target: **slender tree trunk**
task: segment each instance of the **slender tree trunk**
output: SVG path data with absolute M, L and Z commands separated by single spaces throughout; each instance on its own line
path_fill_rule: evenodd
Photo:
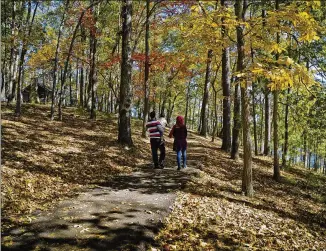
M 36 3 L 32 17 L 32 19 L 30 22 L 31 8 L 31 4 L 32 5 L 31 1 L 29 1 L 28 6 L 28 12 L 26 22 L 27 27 L 28 31 L 26 35 L 27 35 L 23 40 L 22 50 L 19 64 L 18 73 L 17 89 L 16 106 L 15 112 L 16 116 L 20 117 L 21 113 L 22 93 L 21 95 L 22 89 L 22 78 L 23 68 L 25 60 L 25 55 L 27 51 L 27 44 L 26 37 L 29 37 L 30 35 L 34 20 L 36 12 L 39 2 Z
M 251 146 L 250 129 L 249 118 L 250 116 L 249 105 L 248 84 L 246 79 L 241 79 L 241 78 L 237 81 L 245 81 L 245 86 L 241 87 L 242 114 L 243 132 L 243 143 L 244 155 L 243 159 L 244 163 L 242 181 L 242 191 L 245 195 L 250 197 L 253 196 L 252 173 L 252 159 Z M 237 33 L 237 47 L 238 55 L 237 68 L 237 72 L 241 72 L 245 69 L 244 62 L 245 53 L 244 48 L 244 27 L 240 24 L 236 27 Z M 243 0 L 243 6 L 241 6 L 241 0 L 236 0 L 235 7 L 235 12 L 238 21 L 245 22 L 245 14 L 247 7 L 247 0 Z
M 282 159 L 282 167 L 285 168 L 287 167 L 287 159 L 288 149 L 289 129 L 288 131 L 289 126 L 288 122 L 289 112 L 289 102 L 290 88 L 288 88 L 287 93 L 285 109 L 285 119 L 284 124 L 285 128 L 284 137 L 284 143 Z
M 130 114 L 132 98 L 131 87 L 131 73 L 132 67 L 130 42 L 131 38 L 132 26 L 132 0 L 123 0 L 122 15 L 123 20 L 122 33 L 122 53 L 121 72 L 120 95 L 119 102 L 120 100 L 119 111 L 119 129 L 118 140 L 120 144 L 126 144 L 130 146 L 133 144 L 131 136 L 131 131 Z
M 222 77 L 223 99 L 223 120 L 222 147 L 221 147 L 224 151 L 229 152 L 230 152 L 231 148 L 231 102 L 230 98 L 231 94 L 230 73 L 229 47 L 223 47 L 222 50 Z M 226 31 L 225 18 L 222 18 L 222 27 L 221 29 L 222 37 L 223 39 L 226 35 Z M 221 0 L 221 5 L 222 7 L 226 7 L 226 2 L 225 0 Z
M 12 13 L 11 31 L 11 35 L 13 39 L 10 54 L 10 67 L 9 71 L 10 71 L 8 91 L 6 95 L 8 104 L 9 103 L 15 99 L 17 80 L 17 69 L 19 57 L 18 58 L 18 53 L 19 49 L 18 48 L 16 39 L 17 35 L 17 24 L 18 20 L 16 20 L 16 1 L 12 1 L 13 6 Z
M 149 14 L 150 8 L 150 0 L 146 0 L 146 22 L 145 41 L 145 68 L 144 73 L 145 71 L 144 80 L 144 111 L 143 122 L 142 133 L 142 137 L 146 138 L 146 125 L 148 117 L 149 107 L 149 70 L 150 66 L 149 57 L 149 27 L 150 23 L 149 18 L 150 12 Z
M 194 103 L 193 109 L 192 120 L 192 129 L 194 129 L 195 123 L 195 114 L 197 103 L 198 88 L 197 87 L 196 91 Z
M 232 138 L 232 145 L 231 154 L 231 158 L 235 160 L 238 160 L 239 156 L 239 147 L 240 141 L 239 143 L 239 138 L 241 127 L 241 120 L 240 109 L 241 109 L 240 105 L 241 101 L 240 92 L 240 86 L 238 82 L 238 80 L 236 84 L 235 83 L 234 102 L 234 110 L 233 114 L 234 118 Z
M 253 118 L 254 134 L 254 147 L 255 155 L 258 156 L 258 145 L 257 132 L 257 128 L 256 111 L 256 101 L 255 99 L 256 85 L 254 82 L 252 85 L 252 99 L 253 107 L 252 105 L 253 111 Z
M 189 106 L 190 92 L 191 78 L 190 80 L 187 87 L 186 101 L 186 105 L 185 118 L 185 125 L 187 125 L 188 121 L 188 112 Z
M 73 106 L 73 102 L 72 89 L 72 67 L 70 66 L 69 82 L 69 106 Z
M 1 98 L 6 97 L 6 93 L 8 92 L 8 88 L 7 73 L 7 58 L 8 44 L 4 44 L 4 56 L 1 65 Z M 5 11 L 4 16 L 4 21 L 5 19 L 4 26 L 4 31 L 3 33 L 4 37 L 7 37 L 7 18 L 6 5 L 6 1 L 5 1 L 3 6 Z
M 207 119 L 207 115 L 209 96 L 210 81 L 211 69 L 211 63 L 213 55 L 213 51 L 211 49 L 209 50 L 208 51 L 207 60 L 206 73 L 205 82 L 203 99 L 202 103 L 201 114 L 201 126 L 200 135 L 205 136 L 206 138 L 207 132 L 207 128 L 208 124 Z
M 278 89 L 273 91 L 274 97 L 273 117 L 274 133 L 274 170 L 273 177 L 276 181 L 280 180 L 280 174 L 279 159 L 278 148 L 279 144 L 278 129 L 278 105 L 279 93 Z M 279 45 L 280 41 L 280 35 L 278 31 L 277 33 L 277 42 Z M 276 12 L 279 8 L 279 0 L 276 0 L 275 5 L 276 3 Z M 279 58 L 279 55 L 277 52 L 276 57 L 276 62 Z
M 66 76 L 68 69 L 68 64 L 69 66 L 70 59 L 72 52 L 73 46 L 77 33 L 78 30 L 82 20 L 86 12 L 91 8 L 97 4 L 101 2 L 99 1 L 95 1 L 97 2 L 92 2 L 88 7 L 83 10 L 80 16 L 74 31 L 70 44 L 67 56 L 65 63 L 61 80 L 61 90 L 63 89 L 65 88 L 63 88 L 65 84 Z M 62 90 L 60 94 L 59 96 L 58 113 L 59 120 L 62 120 L 62 101 L 63 103 L 62 96 Z
M 80 87 L 79 78 L 79 61 L 77 58 L 76 67 L 76 72 L 75 70 L 76 74 L 75 78 L 76 84 L 76 104 L 74 105 L 78 105 L 79 103 L 79 85 Z
M 278 126 L 278 101 L 279 93 L 276 89 L 273 94 L 274 100 L 273 115 L 273 119 L 274 145 L 274 150 L 273 148 L 274 156 L 274 160 L 273 164 L 274 170 L 273 178 L 276 180 L 279 180 L 280 178 L 279 158 L 278 149 Z
M 270 146 L 271 134 L 271 130 L 270 105 L 269 92 L 268 87 L 266 87 L 265 92 L 265 120 L 264 146 L 264 155 L 268 156 L 270 152 Z
M 264 108 L 263 110 L 264 102 L 262 97 L 261 95 L 260 102 L 260 143 L 261 141 L 260 153 L 263 154 L 264 152 L 264 143 L 263 128 L 264 122 L 263 124 L 264 118 Z
M 9 66 L 9 81 L 8 88 L 5 95 L 6 95 L 7 100 L 8 104 L 13 99 L 14 95 L 13 91 L 12 93 L 13 86 L 14 72 L 15 67 L 14 67 L 16 60 L 17 49 L 16 44 L 15 36 L 16 24 L 15 18 L 16 14 L 16 1 L 12 1 L 12 12 L 11 31 L 11 35 L 13 38 L 11 45 L 10 53 Z
M 212 134 L 212 142 L 216 141 L 215 140 L 216 135 L 218 130 L 218 115 L 217 110 L 218 112 L 217 99 L 217 92 L 214 87 L 214 126 Z
M 304 151 L 303 158 L 304 166 L 306 169 L 307 165 L 307 133 L 305 129 L 303 133 L 303 139 Z
M 171 106 L 169 110 L 169 116 L 167 117 L 171 118 L 168 120 L 171 121 L 171 119 L 173 112 L 175 104 L 175 102 L 177 98 L 179 95 L 179 93 L 177 93 L 174 97 L 172 103 L 171 101 Z
M 84 92 L 85 81 L 84 76 L 85 72 L 84 68 L 84 64 L 85 63 L 81 62 L 80 75 L 80 97 L 79 106 L 83 108 L 84 106 L 84 97 L 85 99 Z M 81 42 L 84 43 L 86 42 L 86 38 L 85 31 L 83 27 L 81 27 Z M 83 53 L 84 55 L 84 50 Z
M 90 74 L 89 79 L 90 77 L 91 91 L 91 106 L 90 119 L 96 119 L 96 94 L 97 82 L 96 63 L 97 40 L 96 35 L 97 32 L 96 27 L 93 27 L 94 30 L 91 30 L 90 38 L 91 44 L 91 57 Z M 95 18 L 94 19 L 95 24 L 96 22 L 97 16 L 96 12 L 95 14 L 92 7 L 90 12 L 94 13 Z

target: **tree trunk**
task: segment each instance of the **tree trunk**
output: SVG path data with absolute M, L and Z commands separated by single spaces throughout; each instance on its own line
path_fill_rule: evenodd
M 264 152 L 264 143 L 263 128 L 264 122 L 263 124 L 264 118 L 264 108 L 263 110 L 264 102 L 262 97 L 261 95 L 260 102 L 260 143 L 261 141 L 260 149 L 260 153 L 263 154 Z
M 264 143 L 264 155 L 268 156 L 270 152 L 270 148 L 271 132 L 270 109 L 270 105 L 269 92 L 268 87 L 266 87 L 265 92 L 265 124 Z
M 223 124 L 222 131 L 223 129 L 222 138 L 222 149 L 227 152 L 230 152 L 231 148 L 231 103 L 230 98 L 231 94 L 230 73 L 229 47 L 223 47 L 222 50 L 222 77 L 223 99 Z M 222 37 L 223 39 L 226 35 L 226 29 L 225 20 L 226 19 L 222 18 L 222 30 L 221 28 Z M 226 3 L 225 4 L 226 0 L 221 0 L 221 6 L 224 7 Z
M 74 105 L 78 105 L 79 103 L 79 98 L 80 100 L 79 89 L 80 84 L 79 81 L 79 61 L 77 58 L 76 67 L 76 72 L 75 70 L 76 74 L 75 78 L 76 84 L 76 104 Z
M 303 135 L 303 141 L 304 149 L 303 158 L 304 166 L 306 169 L 307 165 L 307 134 L 306 130 L 304 130 Z
M 289 113 L 289 102 L 290 88 L 288 88 L 287 93 L 285 109 L 285 119 L 284 124 L 285 128 L 284 137 L 284 143 L 282 159 L 282 168 L 286 168 L 287 166 L 287 160 L 289 135 L 289 129 L 288 131 L 289 125 L 288 121 Z
M 243 145 L 244 155 L 243 159 L 244 163 L 242 179 L 242 191 L 245 195 L 250 197 L 253 196 L 252 173 L 252 160 L 251 149 L 250 126 L 249 120 L 250 114 L 249 107 L 248 84 L 246 79 L 239 78 L 237 82 L 245 81 L 245 86 L 241 87 L 242 114 L 243 132 Z M 236 27 L 237 35 L 237 47 L 238 55 L 237 68 L 237 72 L 241 72 L 245 69 L 244 62 L 245 53 L 244 48 L 244 33 L 243 35 L 244 27 L 240 24 Z M 237 17 L 238 21 L 245 22 L 245 14 L 247 7 L 247 1 L 243 0 L 243 5 L 241 8 L 241 0 L 236 0 L 235 7 L 235 13 Z
M 169 109 L 169 113 L 168 117 L 169 119 L 169 123 L 170 123 L 174 108 L 175 104 L 175 102 L 179 94 L 178 92 L 174 97 L 172 102 L 171 103 L 171 107 Z
M 271 131 L 270 104 L 270 100 L 269 96 L 270 92 L 268 87 L 266 86 L 264 91 L 265 101 L 265 118 L 264 122 L 265 127 L 264 134 L 264 155 L 267 156 L 270 154 L 270 147 L 271 135 Z M 266 23 L 266 10 L 262 8 L 263 29 L 265 27 Z
M 69 106 L 73 106 L 73 102 L 72 89 L 72 67 L 70 66 L 69 82 Z
M 4 97 L 6 97 L 6 93 L 8 92 L 8 88 L 7 73 L 7 57 L 8 45 L 7 43 L 3 45 L 4 47 L 4 56 L 1 65 L 1 99 Z M 3 32 L 4 37 L 7 37 L 7 19 L 6 4 L 6 0 L 3 7 L 5 11 L 4 16 L 4 21 L 5 19 L 4 26 L 4 34 Z
M 120 144 L 126 144 L 130 146 L 133 144 L 131 136 L 131 131 L 130 114 L 132 98 L 131 85 L 131 73 L 132 67 L 130 42 L 131 38 L 132 26 L 132 0 L 123 0 L 122 15 L 123 20 L 122 31 L 122 53 L 121 72 L 120 95 L 119 102 L 120 100 L 119 111 L 119 129 L 118 140 Z
M 234 101 L 234 112 L 233 117 L 234 115 L 233 131 L 232 136 L 233 134 L 232 141 L 231 158 L 235 160 L 238 160 L 239 156 L 239 147 L 240 141 L 239 143 L 239 138 L 241 127 L 241 120 L 240 109 L 241 109 L 240 105 L 241 101 L 240 92 L 240 86 L 237 79 L 237 83 L 235 84 Z
M 195 114 L 197 103 L 198 88 L 197 87 L 196 91 L 194 103 L 193 109 L 192 120 L 192 129 L 194 129 L 195 123 Z
M 255 155 L 258 156 L 258 144 L 257 133 L 257 129 L 256 112 L 256 104 L 255 97 L 256 85 L 254 82 L 252 85 L 252 97 L 253 107 L 252 105 L 253 111 L 253 118 L 254 134 L 254 147 Z
M 72 52 L 73 46 L 77 33 L 77 31 L 86 12 L 91 8 L 100 2 L 101 1 L 96 1 L 98 2 L 92 2 L 87 8 L 83 10 L 79 18 L 72 37 L 69 48 L 67 56 L 65 63 L 63 72 L 61 80 L 61 90 L 62 90 L 65 84 L 66 76 L 70 59 Z M 62 120 L 62 101 L 63 103 L 62 96 L 62 91 L 59 96 L 58 112 L 59 120 Z
M 26 24 L 28 31 L 25 38 L 24 37 L 23 42 L 20 60 L 18 70 L 17 90 L 17 94 L 16 99 L 17 100 L 16 104 L 15 115 L 19 117 L 20 117 L 21 113 L 22 93 L 22 76 L 24 63 L 25 59 L 25 55 L 27 51 L 27 44 L 26 37 L 29 37 L 31 32 L 36 12 L 39 2 L 36 3 L 32 17 L 31 21 L 29 20 L 30 18 L 32 5 L 31 1 L 29 1 L 28 6 L 28 13 L 27 15 Z
M 273 127 L 274 132 L 273 137 L 274 135 L 274 165 L 273 163 L 274 170 L 273 177 L 276 181 L 280 180 L 280 170 L 279 163 L 278 146 L 279 142 L 278 131 L 278 104 L 279 92 L 278 90 L 274 90 L 273 92 L 274 96 L 273 119 L 273 123 L 274 129 Z M 279 8 L 279 0 L 276 0 L 275 5 L 276 3 L 276 12 Z M 277 31 L 277 42 L 279 45 L 280 41 L 280 35 Z M 279 58 L 279 55 L 280 54 L 276 53 L 276 62 Z
M 90 76 L 88 77 L 90 78 L 91 92 L 91 104 L 90 119 L 96 119 L 96 92 L 97 82 L 96 63 L 96 58 L 97 40 L 96 35 L 97 29 L 96 31 L 96 27 L 94 24 L 93 30 L 90 31 L 90 35 L 91 53 Z M 94 17 L 94 21 L 96 25 L 97 14 L 95 12 Z M 94 13 L 93 8 L 91 8 L 91 13 Z
M 190 80 L 187 87 L 186 99 L 186 103 L 185 118 L 185 125 L 187 125 L 188 121 L 188 114 L 189 106 L 190 92 L 191 78 Z
M 85 72 L 84 67 L 84 62 L 81 63 L 80 74 L 80 97 L 79 106 L 83 108 L 84 106 L 84 97 L 85 99 L 84 92 L 85 81 L 84 76 Z M 81 27 L 81 42 L 84 43 L 86 42 L 86 37 L 85 32 L 83 27 Z M 83 53 L 84 55 L 84 50 Z
M 209 50 L 208 51 L 207 60 L 206 73 L 204 89 L 204 93 L 203 98 L 201 110 L 201 124 L 200 135 L 201 135 L 206 137 L 207 133 L 207 124 L 208 126 L 207 115 L 208 106 L 209 96 L 210 81 L 211 69 L 211 63 L 213 55 L 213 51 L 211 49 Z
M 164 93 L 160 112 L 162 114 L 166 113 L 165 112 L 166 100 L 167 99 L 166 95 L 167 97 L 166 93 Z M 169 119 L 171 118 L 167 117 L 167 119 L 168 121 L 166 122 L 170 123 Z
M 216 141 L 215 140 L 216 135 L 218 130 L 218 115 L 217 110 L 218 112 L 217 99 L 217 89 L 216 91 L 214 87 L 214 122 L 212 136 L 212 142 Z
M 18 58 L 17 53 L 18 55 L 18 51 L 15 37 L 16 37 L 17 28 L 16 27 L 16 1 L 12 1 L 13 6 L 12 11 L 11 33 L 11 35 L 13 38 L 11 45 L 10 58 L 9 80 L 9 84 L 8 89 L 6 94 L 7 102 L 9 103 L 15 98 L 16 80 L 16 69 L 18 64 L 17 62 Z
M 150 21 L 149 23 L 150 0 L 146 0 L 146 22 L 145 41 L 145 62 L 144 89 L 144 111 L 143 122 L 142 133 L 142 137 L 146 138 L 146 125 L 148 117 L 149 107 L 149 70 L 150 66 L 149 57 L 149 27 Z

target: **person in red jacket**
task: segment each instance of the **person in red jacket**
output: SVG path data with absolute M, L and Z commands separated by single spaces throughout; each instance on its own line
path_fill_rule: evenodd
M 169 135 L 170 138 L 174 137 L 173 150 L 176 151 L 177 155 L 177 161 L 178 167 L 177 171 L 181 169 L 181 156 L 182 158 L 182 164 L 183 168 L 186 168 L 186 159 L 187 139 L 186 141 L 187 135 L 187 129 L 185 125 L 184 124 L 184 120 L 182 116 L 178 116 L 176 119 L 176 123 L 172 128 Z

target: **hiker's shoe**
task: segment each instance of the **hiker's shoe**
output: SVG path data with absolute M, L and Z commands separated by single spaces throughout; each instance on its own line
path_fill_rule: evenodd
M 184 167 L 183 165 L 183 168 L 187 168 L 186 164 Z
M 160 164 L 159 167 L 160 169 L 164 169 L 164 165 L 162 164 Z
M 154 169 L 159 169 L 160 167 L 159 166 L 155 166 Z
M 179 167 L 177 168 L 178 172 L 181 168 Z

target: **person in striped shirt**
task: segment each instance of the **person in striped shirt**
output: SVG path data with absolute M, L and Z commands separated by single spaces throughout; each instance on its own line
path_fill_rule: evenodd
M 163 136 L 164 130 L 160 122 L 161 121 L 156 120 L 155 115 L 155 111 L 150 112 L 150 119 L 146 125 L 146 127 L 149 133 L 151 148 L 152 152 L 152 156 L 154 164 L 154 168 L 164 168 L 165 152 L 165 146 Z M 160 151 L 160 156 L 158 159 L 158 148 Z

